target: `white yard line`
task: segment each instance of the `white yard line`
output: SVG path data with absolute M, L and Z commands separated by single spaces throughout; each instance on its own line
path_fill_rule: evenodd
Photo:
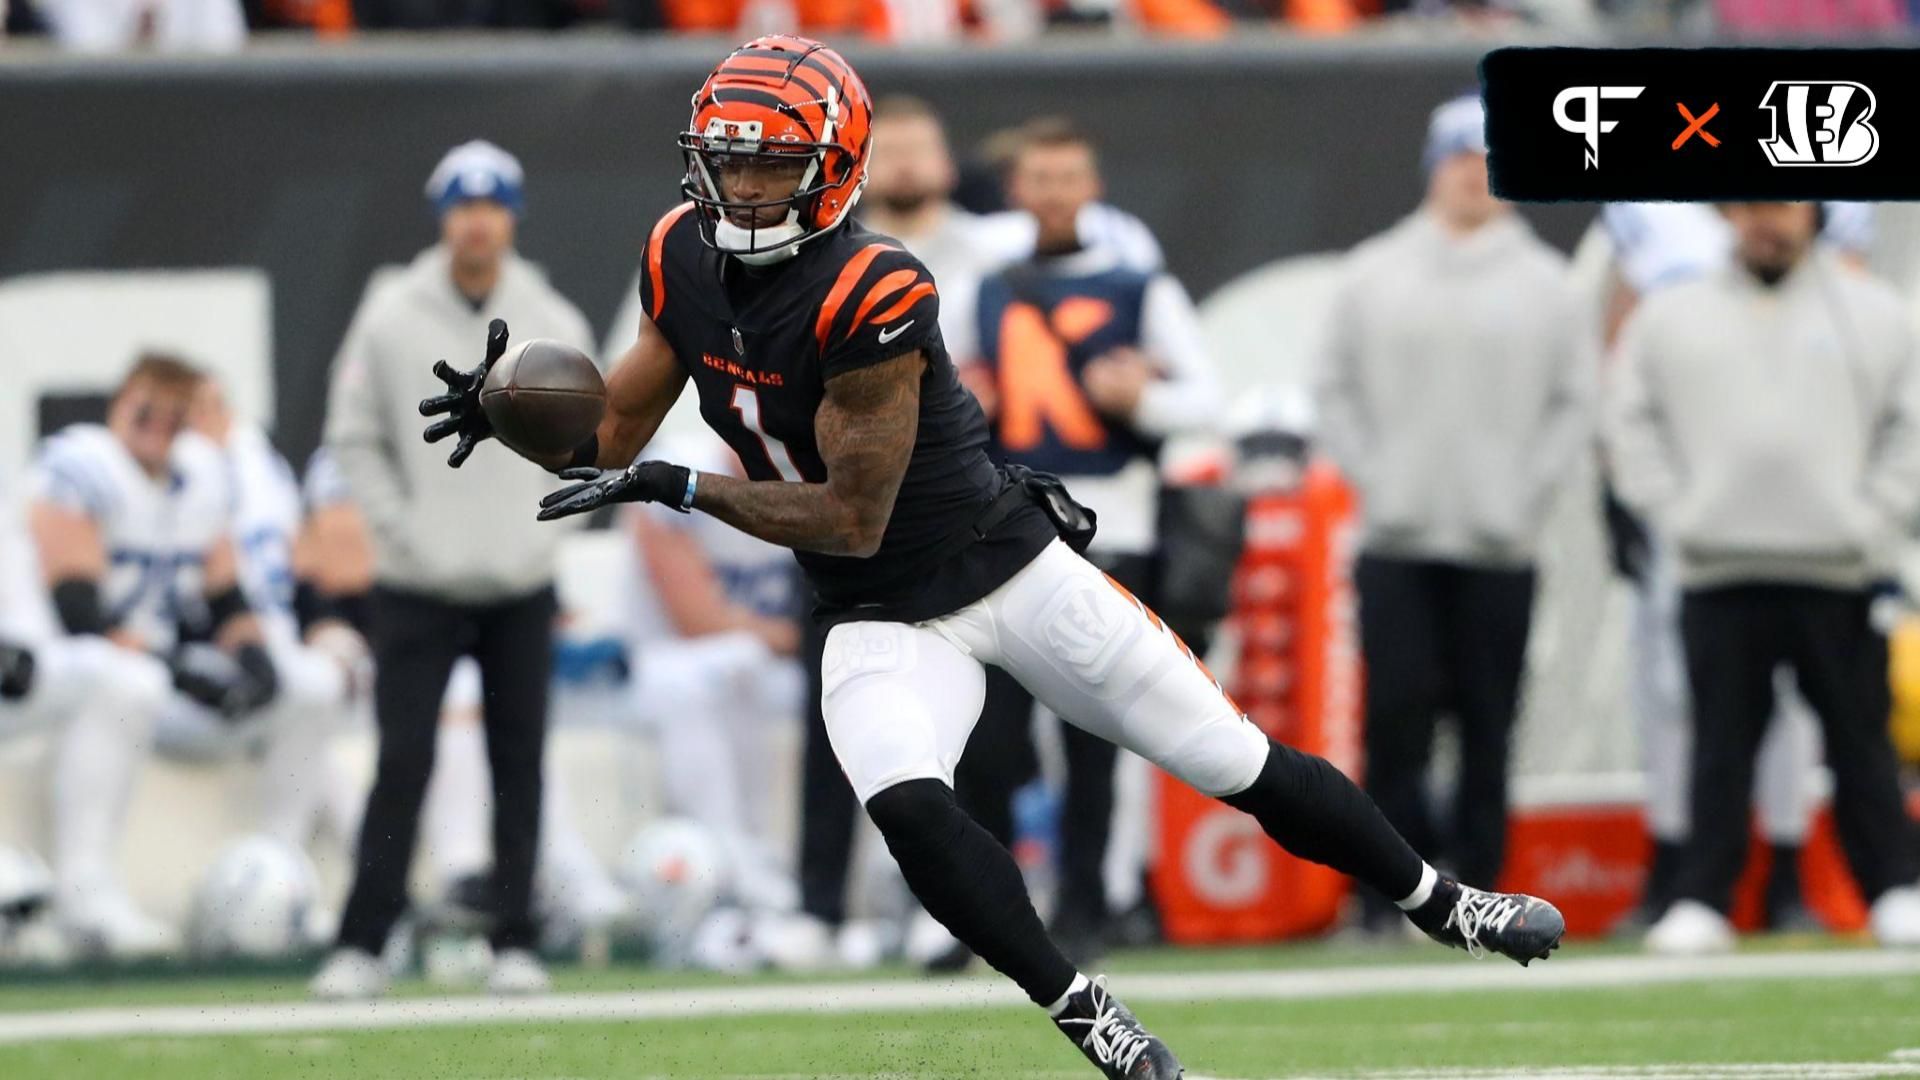
M 455 1025 L 697 1018 L 754 1014 L 837 1013 L 1020 1005 L 1026 1000 L 1013 986 L 995 977 L 943 981 L 837 982 L 620 993 L 572 993 L 523 998 L 466 997 L 346 1003 L 303 1002 L 242 1005 L 156 1005 L 0 1014 L 0 1043 L 156 1036 L 243 1035 Z M 1505 962 L 1170 974 L 1123 975 L 1115 979 L 1115 991 L 1129 1001 L 1328 998 L 1400 993 L 1603 988 L 1700 981 L 1920 975 L 1920 952 L 1824 951 L 1685 959 L 1630 956 L 1548 961 L 1523 971 Z M 1881 1075 L 1920 1075 L 1920 1064 L 1907 1073 L 1887 1073 L 1907 1067 L 1880 1065 Z M 1445 1073 L 1448 1077 L 1504 1075 Z M 1570 1076 L 1610 1075 L 1589 1070 Z

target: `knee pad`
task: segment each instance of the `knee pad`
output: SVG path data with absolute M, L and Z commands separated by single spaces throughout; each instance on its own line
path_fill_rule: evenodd
M 1241 715 L 1220 718 L 1203 726 L 1161 759 L 1158 764 L 1201 793 L 1214 797 L 1222 797 L 1238 793 L 1253 785 L 1265 765 L 1274 744 L 1253 724 Z
M 944 843 L 954 830 L 957 818 L 964 820 L 953 792 L 948 786 L 936 780 L 921 779 L 905 781 L 887 788 L 871 797 L 866 804 L 868 814 L 887 842 L 890 849 L 900 846 L 919 847 Z

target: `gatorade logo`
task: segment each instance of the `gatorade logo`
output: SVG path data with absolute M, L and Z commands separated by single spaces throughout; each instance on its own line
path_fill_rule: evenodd
M 1268 840 L 1253 817 L 1222 806 L 1197 821 L 1187 839 L 1183 855 L 1185 877 L 1197 895 L 1204 903 L 1223 908 L 1244 907 L 1262 899 L 1269 887 L 1269 863 L 1266 852 Z

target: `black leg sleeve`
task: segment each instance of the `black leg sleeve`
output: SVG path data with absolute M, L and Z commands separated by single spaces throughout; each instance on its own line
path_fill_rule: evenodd
M 1020 986 L 1036 1004 L 1049 1005 L 1067 992 L 1077 972 L 1049 938 L 1028 896 L 1019 869 L 1010 853 L 959 808 L 951 790 L 936 780 L 912 780 L 884 789 L 866 804 L 912 891 L 925 908 L 966 946 Z
M 1269 757 L 1253 786 L 1222 801 L 1257 818 L 1265 832 L 1290 853 L 1348 874 L 1394 901 L 1409 896 L 1419 885 L 1425 863 L 1356 784 L 1323 758 L 1303 753 L 1278 742 L 1270 742 Z

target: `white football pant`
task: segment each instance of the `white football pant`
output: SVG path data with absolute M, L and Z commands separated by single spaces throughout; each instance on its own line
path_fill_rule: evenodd
M 929 778 L 951 786 L 953 773 L 983 704 L 985 663 L 1002 666 L 1060 718 L 1143 757 L 1205 794 L 1224 797 L 1245 790 L 1256 780 L 1268 757 L 1269 741 L 1239 710 L 1177 637 L 1153 614 L 1057 539 L 995 592 L 951 614 L 919 624 L 857 621 L 836 625 L 828 635 L 823 664 L 823 704 L 827 730 L 838 759 L 862 804 L 892 785 Z
M 120 648 L 99 637 L 63 637 L 35 643 L 35 679 L 26 699 L 0 707 L 0 735 L 55 728 L 49 780 L 52 807 L 53 865 L 60 903 L 77 905 L 101 894 L 122 892 L 117 872 L 118 848 L 130 795 L 149 749 L 157 716 L 172 696 L 171 678 L 165 666 L 150 656 Z

